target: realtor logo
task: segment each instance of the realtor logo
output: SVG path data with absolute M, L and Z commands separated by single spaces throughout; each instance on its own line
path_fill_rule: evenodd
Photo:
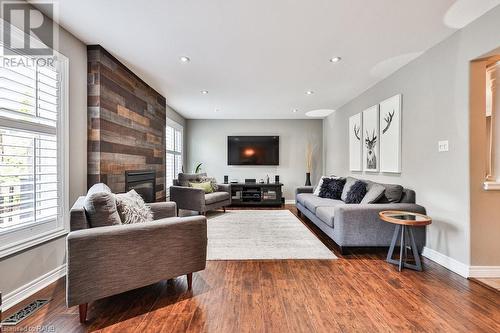
M 54 47 L 54 27 L 53 22 L 44 15 L 42 11 L 49 17 L 53 17 L 53 3 L 36 3 L 37 9 L 31 5 L 24 2 L 8 1 L 2 1 L 1 11 L 3 22 L 3 55 L 16 55 L 20 54 L 36 56 L 52 56 L 53 52 L 52 47 Z M 22 31 L 25 34 L 20 34 L 16 28 Z

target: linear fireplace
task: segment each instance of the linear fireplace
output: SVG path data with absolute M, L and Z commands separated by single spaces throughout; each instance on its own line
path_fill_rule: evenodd
M 156 178 L 155 171 L 147 170 L 140 170 L 136 171 L 125 171 L 125 191 L 127 192 L 132 189 L 133 189 L 143 198 L 145 202 L 150 203 L 156 201 L 155 191 L 156 185 Z

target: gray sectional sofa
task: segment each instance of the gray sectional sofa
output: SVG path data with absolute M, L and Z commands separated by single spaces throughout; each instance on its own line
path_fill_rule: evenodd
M 341 252 L 350 247 L 385 247 L 390 245 L 395 225 L 390 223 L 384 222 L 379 219 L 378 212 L 385 210 L 400 210 L 426 214 L 425 208 L 415 203 L 416 196 L 414 190 L 406 189 L 399 185 L 387 184 L 379 184 L 385 187 L 387 192 L 391 191 L 391 199 L 398 202 L 390 202 L 385 194 L 375 203 L 367 204 L 347 204 L 343 201 L 323 198 L 313 194 L 314 187 L 310 186 L 300 187 L 296 189 L 296 206 L 300 214 L 304 215 L 333 240 L 340 248 Z M 425 227 L 414 228 L 415 240 L 420 253 L 425 243 Z M 362 180 L 370 184 L 378 184 L 370 181 Z M 399 200 L 397 200 L 398 190 L 401 194 Z M 396 196 L 393 195 L 396 190 Z

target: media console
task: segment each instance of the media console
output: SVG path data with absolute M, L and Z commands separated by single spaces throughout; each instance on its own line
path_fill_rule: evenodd
M 232 206 L 279 206 L 283 204 L 282 189 L 283 183 L 230 183 L 231 186 Z

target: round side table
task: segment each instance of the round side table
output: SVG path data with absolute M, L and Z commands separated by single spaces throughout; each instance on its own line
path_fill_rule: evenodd
M 425 215 L 417 213 L 402 211 L 381 211 L 379 214 L 380 219 L 385 222 L 392 223 L 396 225 L 395 229 L 386 261 L 392 264 L 398 265 L 398 270 L 400 271 L 404 268 L 414 269 L 412 270 L 422 271 L 422 266 L 412 229 L 414 227 L 420 227 L 428 225 L 432 223 L 432 219 Z M 407 237 L 409 239 L 411 250 L 416 264 L 410 264 L 406 262 L 407 256 Z M 394 250 L 399 236 L 400 240 L 400 253 L 399 260 L 393 259 Z

